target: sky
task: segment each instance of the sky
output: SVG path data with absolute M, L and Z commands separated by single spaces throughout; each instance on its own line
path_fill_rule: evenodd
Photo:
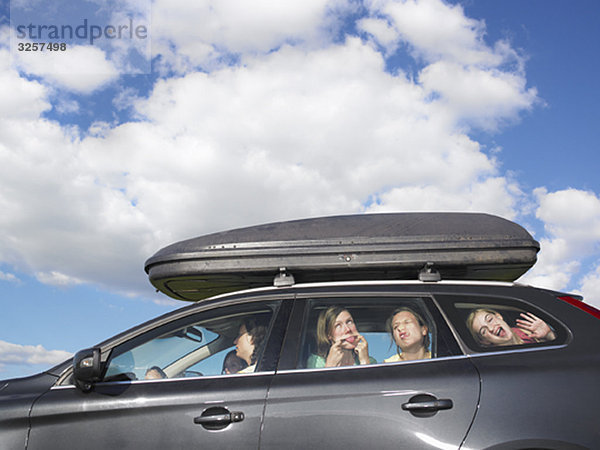
M 165 0 L 81 1 L 78 8 L 57 0 L 50 9 L 38 0 L 1 0 L 0 13 L 0 378 L 24 376 L 41 371 L 123 330 L 186 304 L 154 292 L 143 270 L 144 261 L 169 243 L 203 234 L 267 222 L 335 214 L 418 211 L 479 211 L 502 216 L 525 226 L 542 245 L 537 264 L 519 282 L 583 295 L 587 302 L 600 308 L 600 202 L 599 157 L 600 3 L 595 0 L 305 0 L 301 2 L 218 0 Z M 35 43 L 52 44 L 52 50 L 32 50 Z M 66 26 L 81 27 L 79 35 L 69 36 Z

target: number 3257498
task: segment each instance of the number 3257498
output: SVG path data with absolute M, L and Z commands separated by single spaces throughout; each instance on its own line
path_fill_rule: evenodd
M 17 47 L 18 51 L 27 51 L 25 52 L 34 51 L 32 52 L 41 51 L 67 51 L 67 43 L 47 43 L 41 42 L 43 43 L 18 43 Z

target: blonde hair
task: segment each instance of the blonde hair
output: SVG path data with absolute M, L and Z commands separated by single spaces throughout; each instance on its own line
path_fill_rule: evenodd
M 491 309 L 485 308 L 479 308 L 471 311 L 466 320 L 466 325 L 472 336 L 479 345 L 484 346 L 488 346 L 492 344 L 484 342 L 478 332 L 473 329 L 473 323 L 476 315 L 480 313 L 490 313 L 496 315 L 500 314 L 496 311 Z

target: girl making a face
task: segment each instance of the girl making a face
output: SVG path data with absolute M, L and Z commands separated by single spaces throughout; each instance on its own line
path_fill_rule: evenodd
M 347 366 L 365 364 L 376 364 L 375 360 L 369 356 L 367 340 L 359 333 L 352 316 L 348 310 L 338 305 L 327 309 L 320 314 L 317 324 L 317 354 L 313 354 L 308 358 L 307 367 L 313 368 Z
M 431 353 L 429 350 L 429 330 L 427 325 L 422 316 L 415 311 L 407 307 L 403 307 L 395 310 L 387 321 L 386 327 L 392 339 L 396 346 L 397 353 L 389 358 L 385 359 L 384 362 L 393 362 L 424 359 L 431 359 Z
M 512 327 L 508 325 L 501 314 L 496 310 L 484 308 L 480 308 L 472 311 L 467 318 L 466 322 L 469 330 L 474 338 L 480 345 L 488 347 L 493 346 L 518 345 L 532 343 L 550 341 L 555 340 L 555 333 L 544 321 L 531 313 L 521 313 L 520 318 L 516 319 L 516 326 Z

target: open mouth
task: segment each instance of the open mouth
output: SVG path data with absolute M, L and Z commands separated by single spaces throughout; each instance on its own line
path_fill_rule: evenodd
M 356 336 L 350 336 L 344 339 L 344 340 L 349 343 L 352 344 L 354 343 L 356 338 L 354 337 Z

